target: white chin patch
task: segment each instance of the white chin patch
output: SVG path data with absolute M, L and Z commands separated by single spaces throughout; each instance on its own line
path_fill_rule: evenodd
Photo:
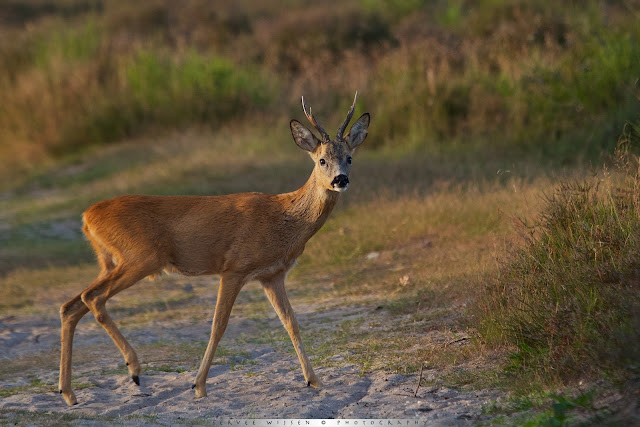
M 340 187 L 336 185 L 333 185 L 333 190 L 337 192 L 343 192 L 347 190 L 348 186 L 348 184 L 343 187 Z

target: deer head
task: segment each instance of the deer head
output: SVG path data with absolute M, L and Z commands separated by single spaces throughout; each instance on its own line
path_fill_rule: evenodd
M 369 113 L 363 114 L 352 126 L 349 132 L 345 137 L 344 132 L 352 117 L 356 107 L 357 95 L 356 91 L 353 103 L 344 121 L 337 132 L 336 138 L 332 140 L 329 135 L 322 127 L 315 118 L 302 97 L 302 106 L 307 118 L 320 134 L 322 139 L 317 138 L 309 129 L 296 120 L 291 120 L 290 125 L 292 135 L 297 145 L 304 150 L 308 151 L 315 164 L 314 173 L 318 184 L 326 189 L 339 192 L 345 191 L 349 183 L 349 176 L 354 150 L 367 138 L 367 131 L 370 121 Z

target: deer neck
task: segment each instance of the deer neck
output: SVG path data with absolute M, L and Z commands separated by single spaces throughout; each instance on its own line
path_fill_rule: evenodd
M 289 204 L 285 209 L 287 215 L 295 218 L 302 223 L 304 229 L 301 234 L 310 237 L 322 227 L 338 200 L 339 193 L 325 188 L 320 185 L 317 180 L 313 172 L 310 177 L 302 187 L 293 193 L 289 193 L 290 199 Z

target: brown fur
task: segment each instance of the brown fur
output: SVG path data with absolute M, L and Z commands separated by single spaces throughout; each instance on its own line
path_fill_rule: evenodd
M 140 366 L 136 353 L 120 332 L 105 309 L 106 300 L 144 278 L 168 270 L 188 275 L 220 274 L 221 279 L 210 340 L 194 384 L 197 398 L 206 396 L 206 379 L 217 345 L 225 330 L 233 304 L 242 286 L 249 280 L 259 280 L 291 338 L 300 360 L 307 383 L 316 387 L 321 386 L 303 349 L 298 326 L 284 288 L 285 277 L 303 251 L 306 243 L 322 226 L 336 204 L 340 189 L 331 182 L 339 174 L 348 174 L 347 158 L 364 139 L 370 118 L 365 113 L 351 129 L 352 135 L 335 141 L 321 142 L 298 122 L 292 121 L 292 134 L 297 144 L 309 152 L 316 165 L 307 183 L 296 191 L 276 195 L 245 193 L 222 196 L 125 196 L 99 202 L 89 208 L 83 215 L 85 234 L 95 250 L 101 270 L 100 275 L 86 290 L 63 305 L 60 310 L 62 326 L 61 335 L 60 392 L 70 406 L 77 402 L 71 387 L 71 367 L 73 335 L 78 322 L 89 310 L 111 337 L 123 355 L 133 380 L 139 385 Z

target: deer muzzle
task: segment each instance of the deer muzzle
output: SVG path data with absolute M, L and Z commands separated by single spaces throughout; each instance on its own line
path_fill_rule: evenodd
M 349 183 L 349 177 L 343 174 L 340 174 L 334 178 L 331 184 L 335 191 L 342 191 L 346 190 Z

